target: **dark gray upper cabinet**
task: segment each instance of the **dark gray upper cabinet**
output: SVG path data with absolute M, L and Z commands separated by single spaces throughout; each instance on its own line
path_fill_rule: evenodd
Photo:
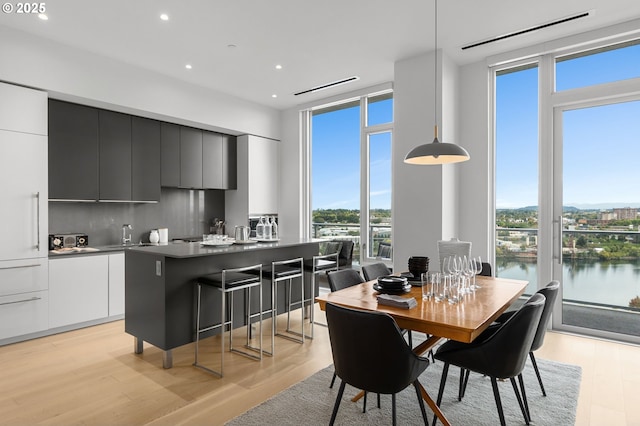
M 222 164 L 223 174 L 222 189 L 237 189 L 237 142 L 236 137 L 228 135 L 222 135 L 223 141 L 223 149 Z
M 180 187 L 180 126 L 163 122 L 161 125 L 161 185 L 167 187 Z
M 187 188 L 202 188 L 202 170 L 203 142 L 201 130 L 187 127 L 180 127 L 180 187 Z
M 49 198 L 54 199 L 87 200 L 98 200 L 98 109 L 50 99 L 49 104 L 49 142 L 48 157 L 49 179 Z
M 133 116 L 131 119 L 131 132 L 132 177 L 131 186 L 132 200 L 139 201 L 159 201 L 161 189 L 161 155 L 160 148 L 161 134 L 160 121 Z
M 205 131 L 203 131 L 203 144 L 202 163 L 203 177 L 202 175 L 203 188 L 208 189 L 218 189 L 223 188 L 223 138 L 221 134 Z
M 131 119 L 130 115 L 104 110 L 99 110 L 99 174 L 100 178 L 99 195 L 100 200 L 132 200 L 131 184 L 132 180 Z

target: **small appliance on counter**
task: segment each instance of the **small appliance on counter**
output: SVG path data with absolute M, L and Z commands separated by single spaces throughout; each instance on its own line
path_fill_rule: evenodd
M 88 247 L 88 235 L 79 233 L 71 233 L 69 234 L 49 234 L 49 250 L 61 249 L 61 248 L 84 247 Z

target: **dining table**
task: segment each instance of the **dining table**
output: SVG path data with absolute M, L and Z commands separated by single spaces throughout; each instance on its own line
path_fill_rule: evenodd
M 400 296 L 408 298 L 415 298 L 417 305 L 409 309 L 379 304 L 377 298 L 380 293 L 374 289 L 375 280 L 366 282 L 337 291 L 319 295 L 316 299 L 321 309 L 325 311 L 327 302 L 350 308 L 387 313 L 392 316 L 401 329 L 416 331 L 426 333 L 428 338 L 412 349 L 420 356 L 427 352 L 443 339 L 449 339 L 470 344 L 514 302 L 523 294 L 528 283 L 527 281 L 494 277 L 476 276 L 476 283 L 479 288 L 463 297 L 461 302 L 452 304 L 445 300 L 437 302 L 435 298 L 423 300 L 421 286 L 414 286 Z M 423 387 L 421 391 L 424 399 L 445 426 L 450 424 Z M 364 393 L 361 393 L 352 399 L 356 401 Z

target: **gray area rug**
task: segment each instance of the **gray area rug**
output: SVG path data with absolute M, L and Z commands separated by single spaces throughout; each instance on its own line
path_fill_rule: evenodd
M 334 369 L 330 366 L 226 423 L 231 426 L 270 425 L 327 425 L 329 421 L 339 386 L 339 378 L 333 389 L 328 389 Z M 575 416 L 581 376 L 581 367 L 539 359 L 538 364 L 545 386 L 547 397 L 542 396 L 533 368 L 528 360 L 523 373 L 533 426 L 549 425 L 575 425 Z M 463 402 L 457 402 L 459 368 L 451 366 L 441 407 L 445 415 L 453 425 L 499 425 L 499 419 L 493 394 L 490 379 L 478 374 L 471 373 Z M 391 395 L 381 395 L 381 409 L 377 408 L 375 394 L 370 394 L 367 403 L 367 412 L 362 414 L 363 400 L 354 403 L 349 400 L 359 391 L 347 385 L 336 419 L 338 425 L 391 425 Z M 410 386 L 396 397 L 398 425 L 419 425 L 423 423 L 414 387 Z M 511 384 L 509 380 L 498 383 L 507 425 L 525 425 L 524 420 L 514 395 Z M 419 379 L 432 398 L 436 401 L 443 363 L 438 361 L 429 366 Z M 433 414 L 425 403 L 428 417 L 431 421 Z

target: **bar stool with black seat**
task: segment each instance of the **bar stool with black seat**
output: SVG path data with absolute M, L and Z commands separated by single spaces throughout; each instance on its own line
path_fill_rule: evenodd
M 310 309 L 310 334 L 304 337 L 313 338 L 314 314 L 316 279 L 316 275 L 339 270 L 339 257 L 342 247 L 342 242 L 333 241 L 329 241 L 326 245 L 324 253 L 313 257 L 310 259 L 304 259 L 304 269 L 311 274 L 310 296 L 304 300 L 303 304 L 309 303 Z M 325 324 L 319 324 L 325 326 Z
M 270 272 L 272 283 L 272 354 L 274 351 L 274 336 L 278 336 L 300 343 L 304 343 L 304 294 L 304 262 L 303 258 L 292 259 L 272 262 L 270 271 L 267 271 L 267 275 Z M 278 332 L 277 323 L 278 309 L 277 311 L 278 293 L 278 283 L 285 282 L 285 303 L 287 307 L 287 325 L 285 331 L 287 334 Z M 300 304 L 301 318 L 300 333 L 292 330 L 290 325 L 291 307 Z M 301 297 L 299 302 L 292 302 L 292 293 L 293 279 L 300 278 Z
M 195 343 L 195 360 L 193 365 L 204 370 L 217 375 L 223 378 L 224 356 L 225 349 L 224 340 L 224 333 L 228 325 L 229 335 L 229 350 L 252 359 L 261 360 L 263 352 L 262 337 L 262 318 L 263 314 L 262 303 L 262 263 L 245 267 L 225 269 L 220 272 L 199 277 L 196 282 L 197 286 L 196 338 Z M 221 344 L 220 371 L 216 371 L 203 365 L 198 362 L 200 334 L 210 331 L 219 327 L 221 328 Z M 247 332 L 246 349 L 257 352 L 257 354 L 240 350 L 233 347 L 233 293 L 242 290 L 245 295 Z M 221 298 L 221 323 L 207 326 L 201 328 L 202 296 L 202 287 L 209 287 L 219 290 Z M 259 319 L 259 325 L 260 329 L 258 338 L 259 347 L 250 346 L 251 324 L 253 319 L 256 315 Z M 251 290 L 256 286 L 259 291 L 259 309 L 257 314 L 251 314 Z M 229 314 L 227 317 L 227 298 L 229 307 Z

